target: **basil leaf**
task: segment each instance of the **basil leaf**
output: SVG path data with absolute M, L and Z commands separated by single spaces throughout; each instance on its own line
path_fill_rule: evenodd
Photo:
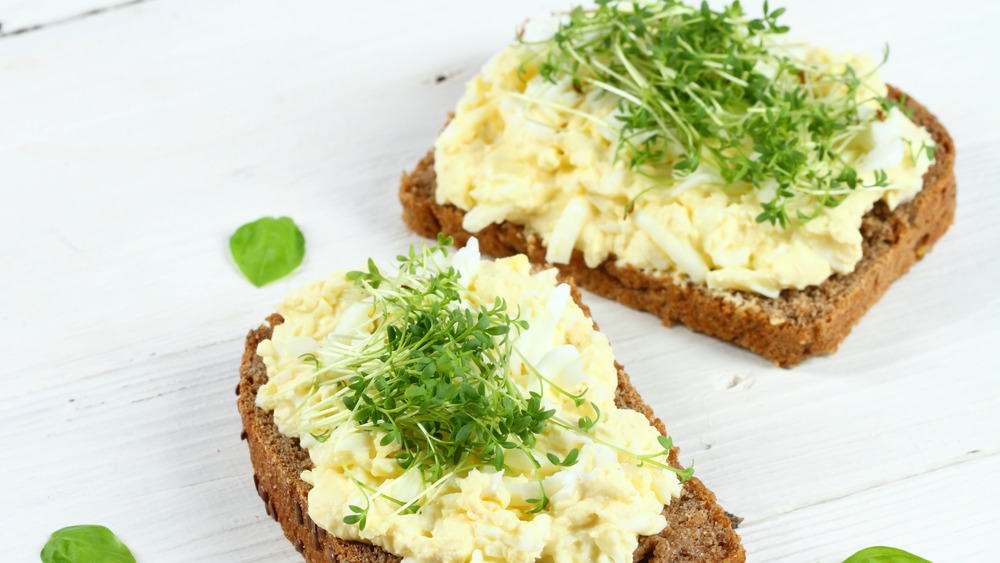
M 843 563 L 932 563 L 927 560 L 900 549 L 889 547 L 878 546 L 866 548 L 860 551 L 847 558 Z
M 80 525 L 63 528 L 53 533 L 41 552 L 40 556 L 43 563 L 135 563 L 135 559 L 128 548 L 106 527 L 97 525 Z
M 239 227 L 230 239 L 230 250 L 234 260 L 242 272 L 255 286 L 260 287 L 283 277 L 292 272 L 302 261 L 305 251 L 305 238 L 292 219 L 285 217 L 276 218 L 265 217 Z

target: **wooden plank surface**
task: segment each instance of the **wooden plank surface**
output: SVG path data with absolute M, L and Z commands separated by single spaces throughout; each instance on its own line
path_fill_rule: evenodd
M 0 236 L 0 320 L 4 325 L 0 435 L 6 516 L 0 534 L 9 561 L 33 561 L 49 533 L 66 524 L 103 523 L 119 533 L 141 561 L 297 561 L 297 555 L 265 513 L 253 490 L 233 394 L 243 337 L 289 289 L 372 256 L 387 259 L 419 239 L 402 227 L 395 193 L 399 174 L 424 155 L 467 81 L 508 40 L 524 17 L 568 6 L 566 2 L 403 2 L 363 3 L 162 0 L 131 5 L 0 39 Z M 840 49 L 878 51 L 888 41 L 893 51 L 884 75 L 930 107 L 948 127 L 957 143 L 959 201 L 956 223 L 932 252 L 892 288 L 832 357 L 812 359 L 791 371 L 778 369 L 752 354 L 587 294 L 587 301 L 635 383 L 725 508 L 746 519 L 740 528 L 750 561 L 839 561 L 852 551 L 873 544 L 896 544 L 937 562 L 989 560 L 994 547 L 986 527 L 1000 517 L 995 473 L 1000 467 L 1000 334 L 999 197 L 992 187 L 1000 173 L 1000 111 L 989 93 L 1000 91 L 1000 75 L 989 70 L 1000 43 L 993 28 L 1000 5 L 967 3 L 962 9 L 922 9 L 910 2 L 795 2 L 786 17 L 797 34 Z M 241 224 L 265 215 L 294 217 L 307 236 L 307 261 L 290 277 L 259 290 L 242 279 L 227 255 L 227 237 Z M 106 4 L 64 1 L 55 3 L 0 2 L 3 30 L 65 19 Z

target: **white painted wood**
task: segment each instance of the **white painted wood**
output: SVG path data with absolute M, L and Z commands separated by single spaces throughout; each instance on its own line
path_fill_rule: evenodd
M 386 259 L 420 239 L 404 229 L 395 195 L 399 174 L 424 155 L 467 79 L 507 40 L 524 16 L 570 5 L 566 2 L 404 2 L 362 3 L 159 0 L 0 39 L 0 265 L 1 381 L 0 408 L 5 560 L 31 561 L 52 530 L 87 521 L 109 525 L 143 561 L 299 561 L 256 497 L 232 395 L 244 334 L 263 319 L 286 291 L 333 269 L 357 265 L 370 255 Z M 1000 462 L 1000 324 L 998 207 L 1000 113 L 988 93 L 1000 91 L 1000 75 L 992 72 L 1000 7 L 984 2 L 949 11 L 930 4 L 849 1 L 837 3 L 795 2 L 787 17 L 798 34 L 847 49 L 877 50 L 888 40 L 893 52 L 884 74 L 930 107 L 951 130 L 958 147 L 959 208 L 956 223 L 936 248 L 887 294 L 832 357 L 812 359 L 791 371 L 776 368 L 754 355 L 588 294 L 588 303 L 635 382 L 724 507 L 747 520 L 740 529 L 751 561 L 838 561 L 857 548 L 886 542 L 939 561 L 987 561 L 994 547 L 986 526 L 1000 518 L 995 478 Z M 290 215 L 304 228 L 308 246 L 306 262 L 291 277 L 259 290 L 243 280 L 227 256 L 227 238 L 238 225 L 265 215 Z M 83 3 L 64 1 L 42 17 L 40 3 L 0 2 L 0 21 L 38 22 L 72 15 Z

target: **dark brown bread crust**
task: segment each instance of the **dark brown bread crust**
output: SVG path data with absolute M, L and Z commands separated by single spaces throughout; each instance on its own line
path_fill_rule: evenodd
M 239 409 L 254 471 L 254 484 L 268 515 L 280 523 L 285 535 L 309 563 L 397 563 L 401 559 L 371 544 L 339 539 L 316 525 L 309 517 L 307 495 L 310 486 L 299 478 L 301 472 L 312 467 L 310 459 L 297 440 L 282 435 L 274 424 L 272 414 L 256 406 L 255 399 L 258 390 L 267 380 L 266 368 L 256 350 L 258 344 L 271 336 L 273 327 L 284 321 L 276 314 L 266 319 L 270 323 L 248 333 L 240 371 L 240 381 L 236 389 Z M 714 495 L 695 477 L 685 483 L 681 496 L 663 509 L 668 525 L 659 535 L 642 537 L 634 556 L 634 562 L 663 563 L 688 563 L 699 562 L 740 563 L 745 561 L 745 552 L 724 511 L 718 506 Z M 644 403 L 621 366 L 617 364 L 618 384 L 615 401 L 620 408 L 630 408 L 644 414 L 661 433 L 666 433 L 662 422 L 653 416 L 651 408 Z M 676 446 L 670 454 L 670 462 L 679 467 Z M 580 301 L 579 293 L 573 288 L 574 298 L 589 316 L 590 312 Z
M 923 106 L 907 96 L 906 107 L 912 109 L 915 122 L 927 128 L 936 143 L 935 161 L 924 177 L 924 187 L 915 199 L 891 211 L 881 201 L 862 219 L 863 257 L 852 274 L 834 276 L 822 284 L 801 290 L 784 290 L 777 300 L 741 291 L 720 291 L 670 277 L 658 277 L 617 263 L 614 255 L 592 270 L 585 265 L 582 253 L 575 249 L 569 264 L 554 266 L 582 287 L 636 309 L 655 313 L 668 327 L 674 320 L 698 331 L 741 345 L 784 367 L 794 366 L 811 355 L 833 353 L 868 309 L 876 303 L 893 282 L 909 270 L 947 230 L 953 220 L 956 201 L 956 186 L 954 174 L 955 146 L 945 127 Z M 476 236 L 484 253 L 502 257 L 523 252 L 535 263 L 545 263 L 546 248 L 538 237 L 511 223 L 494 224 L 474 234 L 462 230 L 463 211 L 453 205 L 437 205 L 433 150 L 426 155 L 413 172 L 403 175 L 399 194 L 405 223 L 419 234 L 434 238 L 439 231 L 452 236 L 460 247 L 472 236 Z M 889 86 L 890 97 L 898 100 L 902 92 Z

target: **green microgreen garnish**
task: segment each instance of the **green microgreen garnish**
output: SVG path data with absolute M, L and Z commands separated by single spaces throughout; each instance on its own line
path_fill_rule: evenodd
M 450 479 L 476 468 L 491 467 L 497 471 L 514 472 L 505 462 L 507 451 L 523 451 L 533 468 L 531 477 L 539 483 L 539 496 L 528 500 L 531 513 L 542 511 L 549 502 L 542 484 L 542 462 L 568 467 L 578 462 L 579 449 L 574 448 L 563 456 L 535 451 L 536 437 L 549 423 L 572 430 L 640 461 L 674 471 L 686 480 L 693 470 L 679 470 L 660 460 L 670 452 L 669 439 L 663 451 L 639 455 L 607 443 L 591 433 L 601 414 L 593 402 L 594 418 L 586 417 L 576 425 L 558 418 L 555 410 L 544 407 L 541 391 L 525 391 L 510 377 L 515 337 L 529 327 L 526 321 L 510 315 L 502 298 L 486 304 L 460 283 L 461 272 L 444 263 L 453 240 L 439 235 L 438 244 L 399 256 L 395 273 L 385 273 L 371 260 L 366 270 L 347 273 L 363 303 L 371 303 L 372 332 L 361 336 L 324 339 L 319 353 L 300 356 L 303 362 L 315 366 L 307 382 L 310 395 L 320 394 L 317 400 L 303 402 L 294 414 L 304 421 L 299 429 L 319 441 L 337 440 L 354 431 L 381 432 L 380 446 L 395 446 L 395 460 L 406 474 L 418 472 L 424 489 L 414 499 L 395 499 L 388 495 L 392 480 L 381 490 L 372 489 L 344 468 L 365 499 L 364 505 L 352 504 L 343 522 L 364 528 L 373 499 L 382 497 L 400 506 L 396 512 L 415 512 L 423 501 Z M 551 382 L 525 361 L 522 365 L 554 391 L 582 405 L 584 394 L 574 395 Z
M 928 145 L 923 140 L 919 146 L 914 146 L 914 143 L 908 139 L 901 139 L 907 148 L 907 154 L 912 161 L 915 163 L 921 154 L 925 154 L 928 160 L 933 160 L 936 146 Z
M 310 433 L 310 436 L 318 442 L 323 443 L 331 436 L 332 432 L 329 428 L 327 430 L 319 434 L 315 433 Z
M 688 176 L 704 164 L 718 171 L 727 190 L 740 184 L 774 192 L 756 219 L 787 227 L 794 217 L 802 223 L 839 204 L 852 190 L 887 187 L 886 173 L 879 171 L 872 182 L 862 182 L 844 151 L 873 120 L 882 118 L 882 112 L 859 112 L 859 107 L 873 100 L 883 110 L 903 106 L 870 91 L 852 67 L 804 61 L 775 46 L 775 39 L 789 30 L 777 22 L 785 8 L 770 10 L 766 1 L 762 18 L 747 18 L 739 1 L 713 12 L 704 1 L 698 9 L 674 0 L 635 2 L 597 0 L 595 10 L 573 9 L 549 40 L 533 43 L 538 53 L 537 72 L 550 83 L 568 77 L 575 90 L 595 89 L 618 97 L 616 116 L 619 134 L 615 157 L 627 159 L 630 168 L 657 181 L 626 204 L 626 215 L 647 191 L 672 185 Z M 541 100 L 530 100 L 548 108 L 566 111 L 604 124 L 604 120 L 573 108 Z M 671 166 L 669 174 L 648 171 L 652 162 Z
M 591 402 L 590 405 L 595 412 L 595 417 L 592 418 L 588 416 L 580 418 L 578 421 L 579 428 L 585 432 L 590 431 L 597 423 L 600 417 L 600 409 L 595 403 Z

